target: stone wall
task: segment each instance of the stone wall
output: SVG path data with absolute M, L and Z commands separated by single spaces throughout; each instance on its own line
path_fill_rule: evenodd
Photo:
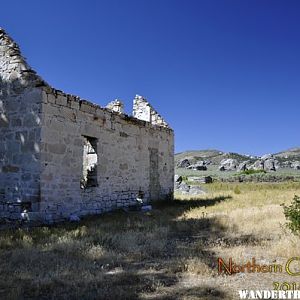
M 145 202 L 168 198 L 173 194 L 174 150 L 174 137 L 173 132 L 162 118 L 143 97 L 137 96 L 134 100 L 133 117 L 124 114 L 121 100 L 112 101 L 105 109 L 78 97 L 66 94 L 49 86 L 29 67 L 20 53 L 19 47 L 0 28 L 0 193 L 0 218 L 20 218 L 21 211 L 28 210 L 30 219 L 39 219 L 48 222 L 69 218 L 71 214 L 81 215 L 100 213 L 136 203 L 136 197 L 143 197 Z M 92 185 L 87 183 L 88 176 L 93 177 Z
M 25 206 L 29 209 L 34 210 L 39 210 L 38 204 L 40 199 L 40 158 L 41 108 L 41 103 L 42 91 L 40 87 L 45 84 L 26 63 L 20 53 L 19 47 L 14 43 L 12 39 L 5 34 L 4 30 L 0 29 L 0 140 L 0 217 L 19 218 L 21 212 Z
M 103 212 L 136 203 L 137 195 L 142 192 L 145 201 L 165 199 L 173 193 L 173 174 L 174 170 L 173 159 L 174 148 L 173 131 L 165 127 L 155 126 L 147 122 L 94 105 L 85 101 L 81 101 L 77 98 L 61 94 L 49 89 L 43 92 L 42 142 L 41 149 L 41 210 L 48 219 L 64 218 L 73 213 L 79 215 Z M 97 177 L 98 186 L 84 189 L 80 184 L 83 172 L 83 153 L 85 137 L 97 138 L 97 152 L 98 156 Z M 157 165 L 151 169 L 151 157 L 152 149 L 156 149 L 157 157 Z M 151 186 L 151 177 L 154 173 L 160 186 Z

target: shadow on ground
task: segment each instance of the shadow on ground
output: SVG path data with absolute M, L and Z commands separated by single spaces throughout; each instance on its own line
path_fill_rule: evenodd
M 131 213 L 115 212 L 100 216 L 89 217 L 76 224 L 65 223 L 48 228 L 23 229 L 3 232 L 0 242 L 0 268 L 7 271 L 0 274 L 0 297 L 4 299 L 162 299 L 230 299 L 226 292 L 213 285 L 209 286 L 187 287 L 181 284 L 181 277 L 192 268 L 199 268 L 200 274 L 204 268 L 207 272 L 216 273 L 217 254 L 210 250 L 209 243 L 221 239 L 231 244 L 231 238 L 227 228 L 214 217 L 206 217 L 195 219 L 188 219 L 180 218 L 185 212 L 195 208 L 211 206 L 230 199 L 227 197 L 218 197 L 211 199 L 177 200 L 166 203 L 156 203 L 152 212 L 145 214 L 138 212 Z M 250 237 L 240 237 L 249 241 Z M 195 260 L 198 266 L 192 265 Z

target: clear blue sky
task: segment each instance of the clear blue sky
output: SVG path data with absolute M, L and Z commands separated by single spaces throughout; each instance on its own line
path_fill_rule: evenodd
M 1 26 L 18 42 L 30 65 L 49 83 L 54 87 L 104 106 L 111 100 L 119 98 L 125 102 L 126 112 L 131 112 L 132 100 L 137 93 L 145 96 L 173 127 L 176 135 L 176 150 L 216 148 L 221 150 L 255 154 L 262 154 L 300 145 L 300 1 L 284 0 L 205 0 L 125 0 L 87 1 L 28 0 L 24 1 L 2 1 L 1 6 Z

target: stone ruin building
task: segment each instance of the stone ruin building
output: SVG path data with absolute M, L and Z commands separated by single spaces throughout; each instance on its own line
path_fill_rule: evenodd
M 135 204 L 137 198 L 142 198 L 144 202 L 172 198 L 173 192 L 174 164 L 174 132 L 163 119 L 143 97 L 135 96 L 132 116 L 124 114 L 122 102 L 118 100 L 112 101 L 105 108 L 51 87 L 32 70 L 21 55 L 19 46 L 0 28 L 0 219 L 19 219 L 26 213 L 30 220 L 37 220 L 48 223 L 62 220 L 74 215 L 81 216 L 89 214 L 96 214 Z

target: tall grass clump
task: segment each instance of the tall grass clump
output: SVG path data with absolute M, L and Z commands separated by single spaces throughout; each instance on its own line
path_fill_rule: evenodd
M 234 191 L 235 194 L 241 194 L 241 191 L 239 187 L 237 186 L 235 186 Z

